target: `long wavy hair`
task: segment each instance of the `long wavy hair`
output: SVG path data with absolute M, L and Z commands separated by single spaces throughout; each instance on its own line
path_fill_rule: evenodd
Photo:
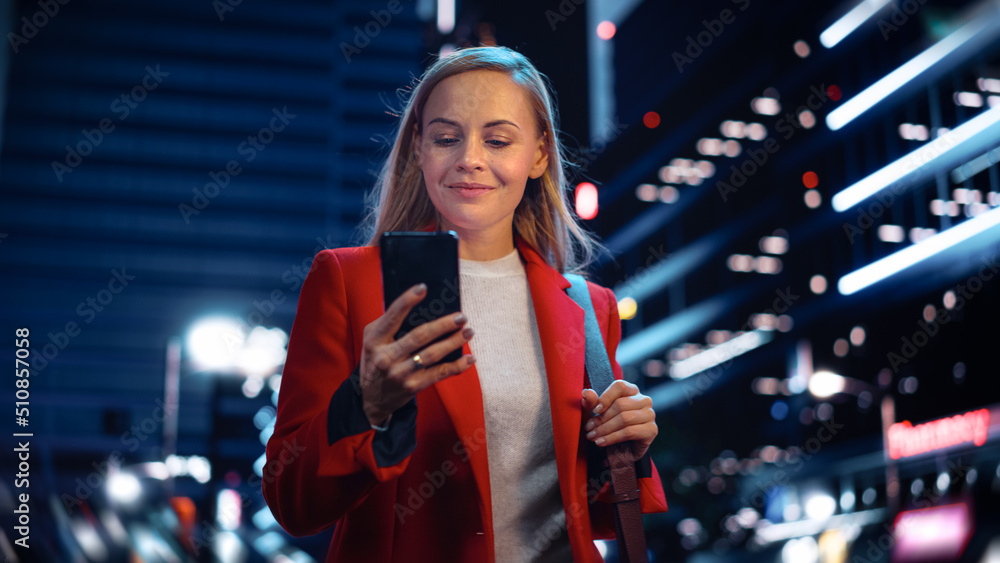
M 523 197 L 514 213 L 513 228 L 551 266 L 560 272 L 583 273 L 606 248 L 588 231 L 579 224 L 570 209 L 568 195 L 570 190 L 565 167 L 572 165 L 558 136 L 558 117 L 547 80 L 524 55 L 505 47 L 488 46 L 461 49 L 438 60 L 427 69 L 406 98 L 391 150 L 380 170 L 374 187 L 366 196 L 366 214 L 360 227 L 367 246 L 376 246 L 383 232 L 420 230 L 432 224 L 441 230 L 441 217 L 429 198 L 414 150 L 414 125 L 419 133 L 422 112 L 433 88 L 445 78 L 476 70 L 502 71 L 528 94 L 549 157 L 546 171 L 537 179 L 528 179 Z

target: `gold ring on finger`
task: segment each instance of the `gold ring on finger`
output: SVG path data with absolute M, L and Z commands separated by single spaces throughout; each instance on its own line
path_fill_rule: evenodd
M 415 354 L 411 359 L 414 363 L 416 366 L 418 370 L 420 370 L 424 369 L 424 367 L 423 363 L 419 354 Z

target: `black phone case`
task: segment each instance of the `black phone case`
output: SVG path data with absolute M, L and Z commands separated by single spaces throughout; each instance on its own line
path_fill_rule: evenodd
M 402 293 L 418 283 L 427 283 L 427 291 L 424 298 L 412 308 L 394 338 L 400 338 L 421 324 L 460 311 L 458 236 L 454 231 L 432 232 L 385 232 L 380 239 L 380 250 L 384 303 L 386 309 Z M 463 354 L 459 347 L 434 364 L 425 363 L 425 368 L 438 363 L 458 360 Z M 453 333 L 447 333 L 437 340 L 449 337 Z

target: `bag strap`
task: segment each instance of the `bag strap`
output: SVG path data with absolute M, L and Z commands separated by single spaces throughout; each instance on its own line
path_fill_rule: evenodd
M 638 485 L 635 470 L 634 459 L 630 441 L 605 448 L 611 474 L 617 542 L 620 560 L 624 563 L 647 563 L 647 557 L 645 536 L 642 524 Z M 600 395 L 616 381 L 600 330 L 585 278 L 579 275 L 566 273 L 564 276 L 571 284 L 566 293 L 584 310 L 585 316 L 584 326 L 586 339 L 585 353 L 586 369 L 592 388 Z

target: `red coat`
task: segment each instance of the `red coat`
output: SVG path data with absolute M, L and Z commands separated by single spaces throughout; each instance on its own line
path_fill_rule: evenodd
M 420 392 L 415 400 L 395 412 L 388 432 L 372 431 L 360 407 L 360 391 L 348 377 L 360 362 L 363 328 L 384 313 L 378 247 L 325 250 L 316 256 L 300 295 L 282 378 L 274 433 L 269 441 L 262 485 L 264 496 L 278 522 L 292 535 L 310 535 L 337 524 L 327 561 L 393 562 L 398 561 L 494 561 L 492 515 L 482 396 L 475 366 Z M 539 329 L 550 398 L 557 465 L 569 539 L 575 561 L 602 561 L 592 541 L 614 537 L 610 505 L 604 501 L 608 486 L 600 487 L 594 467 L 588 483 L 588 452 L 592 459 L 598 448 L 584 438 L 581 392 L 585 387 L 583 311 L 564 291 L 571 284 L 519 237 L 515 244 L 526 264 L 526 272 Z M 587 282 L 610 359 L 614 357 L 622 333 L 613 291 Z M 642 512 L 665 512 L 665 497 L 656 469 L 647 463 L 640 475 Z M 615 377 L 621 379 L 621 367 L 612 360 Z

